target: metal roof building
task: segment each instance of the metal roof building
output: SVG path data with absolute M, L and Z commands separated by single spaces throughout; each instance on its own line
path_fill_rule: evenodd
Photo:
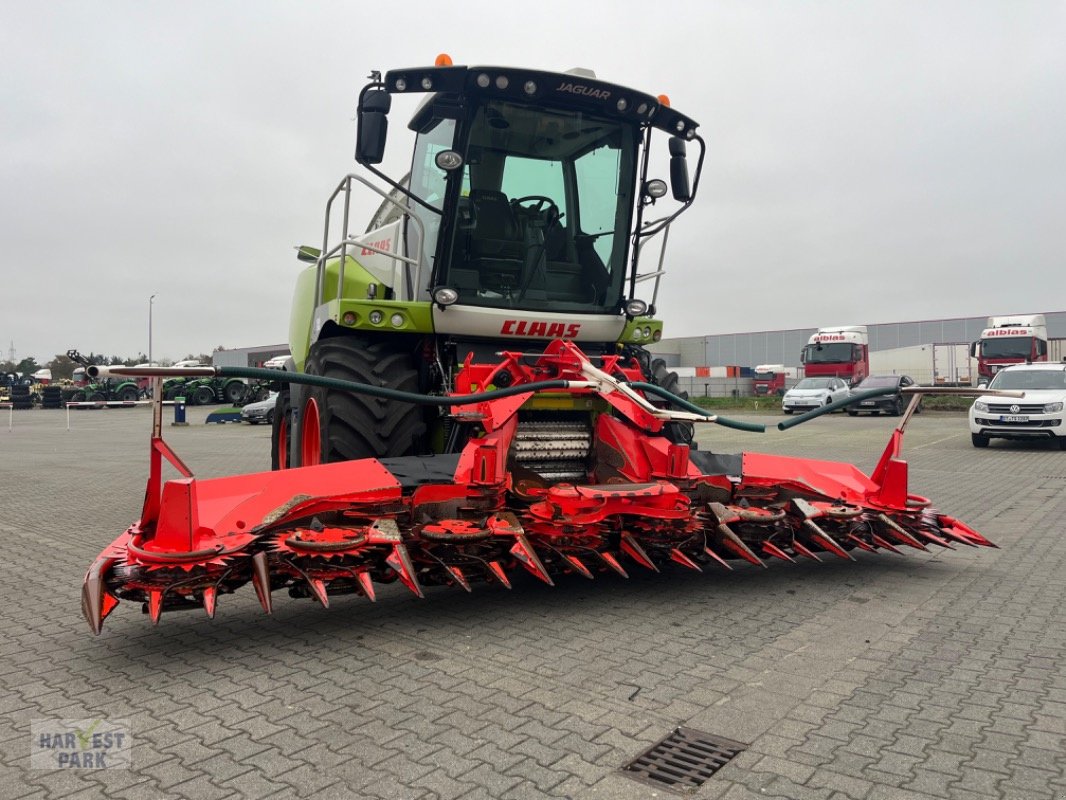
M 800 352 L 817 328 L 799 328 L 795 329 L 723 334 L 664 339 L 648 349 L 663 358 L 670 367 L 720 366 L 732 365 L 753 367 L 760 364 L 777 364 L 800 367 Z M 932 343 L 974 342 L 987 325 L 988 316 L 1007 316 L 998 314 L 960 318 L 873 324 L 847 318 L 846 313 L 827 320 L 821 327 L 867 324 L 870 350 L 875 351 Z M 1044 312 L 1049 338 L 1066 338 L 1066 311 Z

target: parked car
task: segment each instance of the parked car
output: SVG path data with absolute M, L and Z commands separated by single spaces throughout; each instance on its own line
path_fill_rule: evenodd
M 272 424 L 273 422 L 274 412 L 278 394 L 277 392 L 270 392 L 267 399 L 246 405 L 241 410 L 241 421 L 253 424 L 263 423 Z
M 782 399 L 782 409 L 785 414 L 791 414 L 795 411 L 803 412 L 827 405 L 835 401 L 845 399 L 848 395 L 848 387 L 843 379 L 832 377 L 813 377 L 802 379 L 792 388 L 786 391 Z
M 998 371 L 988 388 L 1003 390 L 1019 390 L 1025 393 L 1024 398 L 981 396 L 976 399 L 969 411 L 969 424 L 973 446 L 980 448 L 987 447 L 991 438 L 1020 439 L 1055 439 L 1060 449 L 1066 450 L 1066 414 L 1063 409 L 1066 402 L 1066 365 L 1059 363 L 1034 363 L 1007 366 Z
M 874 375 L 866 378 L 850 390 L 852 395 L 875 389 L 895 389 L 894 393 L 859 401 L 847 408 L 847 413 L 851 416 L 855 416 L 861 412 L 868 412 L 874 415 L 883 412 L 897 416 L 901 415 L 909 402 L 909 397 L 903 395 L 901 389 L 915 385 L 915 381 L 907 375 Z M 921 413 L 922 404 L 920 400 L 915 413 Z

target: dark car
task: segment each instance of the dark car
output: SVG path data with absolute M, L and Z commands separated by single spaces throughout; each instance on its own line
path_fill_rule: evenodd
M 850 390 L 852 395 L 875 389 L 895 389 L 892 393 L 855 402 L 847 408 L 848 415 L 855 416 L 861 412 L 869 412 L 875 415 L 883 412 L 898 416 L 902 414 L 906 408 L 910 398 L 903 395 L 901 389 L 915 385 L 914 380 L 907 375 L 873 375 L 866 378 Z M 920 401 L 915 412 L 919 414 L 923 408 Z

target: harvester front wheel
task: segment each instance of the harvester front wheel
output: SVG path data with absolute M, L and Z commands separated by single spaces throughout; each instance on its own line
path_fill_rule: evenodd
M 301 433 L 301 455 L 313 462 L 313 451 L 317 440 L 318 464 L 372 457 L 394 457 L 419 453 L 426 431 L 425 416 L 420 406 L 366 395 L 314 387 L 305 402 L 301 427 L 308 426 Z M 403 341 L 372 340 L 346 336 L 321 340 L 311 347 L 306 364 L 307 373 L 413 393 L 420 391 L 418 366 L 410 347 Z M 317 418 L 316 431 L 312 431 L 309 416 Z
M 271 422 L 272 427 L 271 442 L 271 466 L 273 470 L 287 469 L 289 464 L 290 396 L 290 392 L 286 389 L 280 391 L 277 396 L 276 403 Z
M 676 372 L 669 371 L 666 366 L 665 360 L 657 358 L 652 360 L 650 364 L 652 373 L 650 377 L 651 381 L 663 389 L 685 400 L 689 399 L 688 393 L 680 389 L 679 377 Z M 693 441 L 695 432 L 693 424 L 686 422 L 668 422 L 663 427 L 663 434 L 674 444 L 690 444 L 695 449 Z

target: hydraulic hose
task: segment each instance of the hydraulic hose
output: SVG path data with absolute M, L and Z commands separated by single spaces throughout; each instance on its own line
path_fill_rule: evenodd
M 448 396 L 426 395 L 304 373 L 298 373 L 261 368 L 223 366 L 215 368 L 215 373 L 222 377 L 243 377 L 278 382 L 294 383 L 363 394 L 416 405 L 433 406 L 463 406 L 522 394 L 550 389 L 567 389 L 572 382 L 567 380 L 552 380 L 528 383 L 472 394 Z
M 421 406 L 463 406 L 533 392 L 555 389 L 567 389 L 576 384 L 587 386 L 585 381 L 553 380 L 526 383 L 472 394 L 447 396 L 426 395 L 310 374 L 263 368 L 228 366 L 189 368 L 140 368 L 95 366 L 88 368 L 92 376 L 124 375 L 135 377 L 154 375 L 193 375 L 256 379 L 271 382 L 293 383 L 362 394 Z M 656 385 L 643 382 L 632 382 L 624 385 L 656 395 L 692 413 L 701 415 L 722 426 L 749 432 L 765 432 L 765 425 L 739 421 L 718 416 L 675 395 Z
M 765 425 L 740 421 L 715 415 L 707 410 L 667 391 L 657 385 L 644 382 L 633 382 L 626 384 L 632 388 L 640 390 L 659 396 L 688 411 L 708 417 L 714 417 L 717 424 L 733 429 L 751 432 L 765 432 Z
M 863 400 L 897 393 L 897 387 L 890 387 L 868 390 L 855 394 L 805 413 L 793 419 L 783 421 L 777 424 L 777 428 L 783 431 L 821 416 L 847 407 Z
M 538 391 L 569 388 L 572 382 L 565 380 L 555 380 L 527 383 L 475 394 L 448 396 L 430 396 L 303 373 L 280 372 L 274 369 L 223 366 L 216 368 L 216 374 L 222 377 L 240 377 L 302 384 L 359 393 L 412 404 L 434 406 L 461 406 Z M 627 383 L 632 388 L 655 394 L 688 411 L 708 417 L 715 415 L 653 384 L 641 382 Z M 765 432 L 764 425 L 716 417 L 715 422 L 726 427 L 753 432 Z

